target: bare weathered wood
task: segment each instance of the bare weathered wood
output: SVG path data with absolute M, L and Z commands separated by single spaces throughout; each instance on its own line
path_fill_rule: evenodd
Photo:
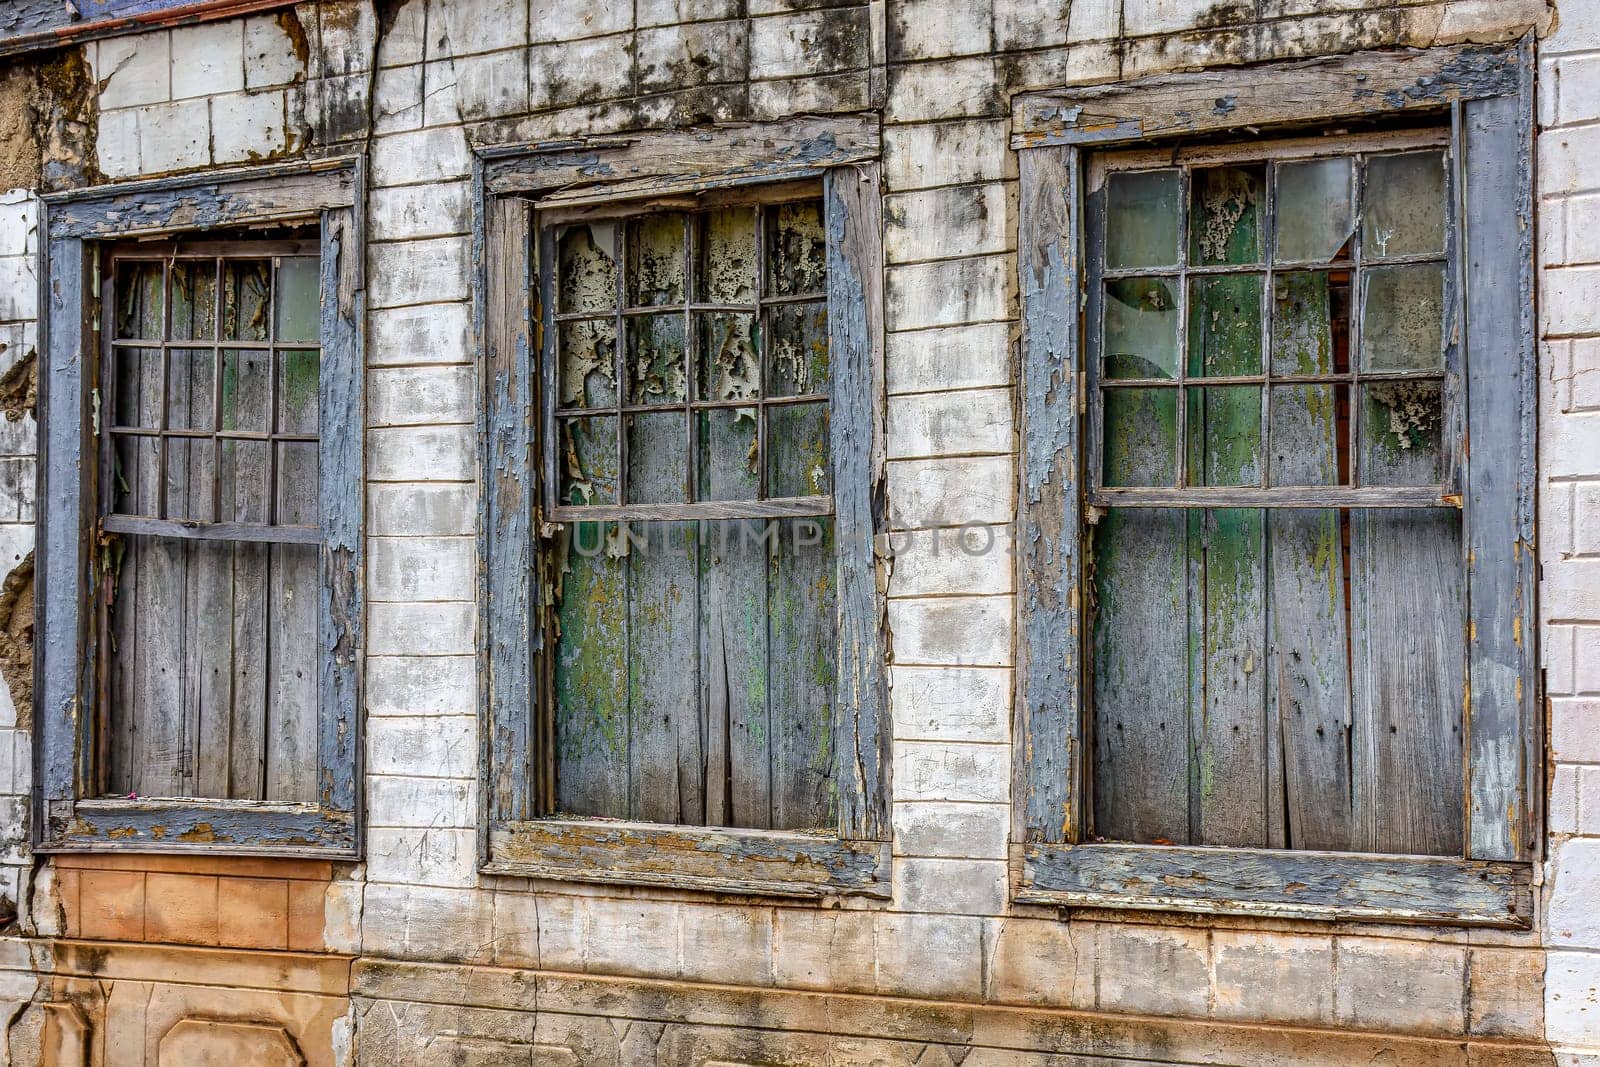
M 827 168 L 875 159 L 879 153 L 878 120 L 870 115 L 806 116 L 771 124 L 737 124 L 681 131 L 654 131 L 647 135 L 610 135 L 516 146 L 499 146 L 485 154 L 485 183 L 489 193 L 548 191 L 567 186 L 605 186 L 607 195 L 652 195 L 734 184 L 820 176 Z
M 1016 734 L 1028 742 L 1014 747 L 1014 805 L 1022 841 L 1075 842 L 1082 829 L 1083 737 L 1080 682 L 1082 673 L 1082 546 L 1080 501 L 1078 390 L 1079 354 L 1081 164 L 1075 148 L 1051 148 L 1023 153 L 1020 158 L 1021 206 L 1019 261 L 1023 307 L 1021 502 L 1018 571 L 1020 614 L 1017 647 Z
M 883 349 L 882 242 L 880 183 L 875 165 L 830 170 L 825 185 L 829 345 L 832 374 L 830 453 L 835 500 L 835 537 L 839 636 L 833 728 L 840 837 L 884 841 L 889 837 L 889 713 L 885 678 L 889 648 L 883 592 L 887 580 L 876 552 L 876 537 L 886 518 Z
M 1335 853 L 1092 844 L 1075 846 L 1030 845 L 1024 853 L 1024 880 L 1017 899 L 1037 903 L 1308 918 L 1394 921 L 1527 928 L 1532 915 L 1531 873 L 1527 865 L 1397 856 L 1388 857 Z
M 1471 449 L 1465 465 L 1467 593 L 1470 664 L 1467 711 L 1470 735 L 1468 855 L 1479 859 L 1527 859 L 1534 853 L 1539 837 L 1534 805 L 1541 761 L 1538 757 L 1539 713 L 1534 518 L 1537 392 L 1534 344 L 1531 42 L 1522 42 L 1517 90 L 1462 105 L 1460 132 L 1465 163 L 1463 187 L 1467 394 Z
M 480 525 L 479 550 L 483 565 L 478 588 L 482 614 L 482 670 L 486 705 L 494 713 L 483 723 L 488 799 L 497 818 L 526 819 L 538 814 L 533 767 L 538 747 L 533 723 L 540 697 L 536 664 L 543 660 L 543 630 L 537 614 L 543 591 L 535 589 L 537 549 L 532 535 L 537 416 L 536 384 L 531 361 L 533 335 L 529 293 L 535 293 L 530 255 L 529 208 L 524 200 L 499 197 L 485 204 L 484 250 L 478 257 L 483 293 L 480 445 L 485 472 L 483 521 Z
M 741 830 L 551 819 L 522 823 L 498 823 L 491 828 L 491 872 L 573 880 L 801 897 L 848 893 L 887 897 L 889 860 L 886 843 L 780 831 Z
M 349 856 L 357 843 L 353 815 L 312 805 L 268 804 L 246 801 L 185 800 L 80 800 L 69 813 L 51 814 L 39 852 L 74 851 L 219 852 L 231 855 L 253 853 Z
M 317 525 L 272 525 L 253 523 L 219 523 L 174 519 L 159 519 L 127 515 L 107 515 L 101 522 L 106 532 L 147 535 L 178 540 L 244 541 L 291 544 L 317 544 L 323 539 Z
M 56 237 L 124 237 L 181 229 L 202 229 L 250 223 L 317 218 L 323 211 L 350 207 L 355 201 L 355 176 L 347 160 L 330 160 L 282 167 L 256 168 L 238 172 L 210 172 L 202 178 L 161 179 L 95 187 L 91 191 L 50 197 L 50 233 Z
M 673 521 L 693 519 L 728 520 L 822 516 L 833 513 L 834 497 L 824 494 L 813 496 L 742 501 L 735 503 L 709 500 L 685 503 L 636 503 L 623 506 L 595 505 L 559 505 L 550 510 L 551 521 L 568 522 L 645 521 Z
M 1097 487 L 1090 495 L 1090 501 L 1097 507 L 1179 508 L 1258 508 L 1297 509 L 1321 507 L 1406 509 L 1413 508 L 1461 507 L 1461 501 L 1454 488 L 1445 486 L 1283 486 L 1267 488 L 1241 487 L 1198 487 L 1185 489 Z
M 1018 149 L 1060 143 L 1103 144 L 1208 132 L 1327 122 L 1349 117 L 1381 115 L 1420 109 L 1440 110 L 1451 103 L 1516 93 L 1520 77 L 1516 45 L 1459 45 L 1420 50 L 1365 52 L 1272 65 L 1155 76 L 1096 87 L 1021 94 L 1013 103 L 1013 146 Z

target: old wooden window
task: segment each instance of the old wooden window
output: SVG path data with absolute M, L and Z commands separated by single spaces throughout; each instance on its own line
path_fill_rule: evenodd
M 708 141 L 704 171 L 659 178 L 652 189 L 563 188 L 568 164 L 525 152 L 485 163 L 488 188 L 544 196 L 490 200 L 488 244 L 501 256 L 488 265 L 489 322 L 540 337 L 538 362 L 526 358 L 513 334 L 486 338 L 492 391 L 485 435 L 490 482 L 486 632 L 493 740 L 487 857 L 491 869 L 796 894 L 885 891 L 881 620 L 873 542 L 881 517 L 876 176 L 869 166 L 840 166 L 860 132 L 849 119 L 829 155 L 767 172 L 759 185 L 718 170 L 717 151 L 751 152 L 757 140 Z M 528 589 L 495 576 L 530 572 Z M 526 561 L 501 571 L 492 561 L 512 555 Z M 509 461 L 527 456 L 526 483 Z
M 1095 94 L 1046 137 L 1062 143 L 1025 151 L 1029 430 L 1024 495 L 1025 656 L 1020 710 L 1046 750 L 1022 759 L 1027 895 L 1063 901 L 1502 923 L 1526 922 L 1537 766 L 1531 607 L 1531 371 L 1526 56 L 1511 47 L 1321 61 L 1298 69 L 1309 91 L 1253 97 L 1254 73 Z M 1170 122 L 1189 126 L 1187 93 L 1253 104 L 1211 111 L 1213 142 L 1148 146 Z M 1360 123 L 1268 139 L 1267 126 L 1356 116 Z M 1101 105 L 1134 115 L 1106 133 Z M 1070 380 L 1067 410 L 1045 387 Z M 1226 140 L 1234 122 L 1251 128 L 1247 144 Z
M 228 848 L 350 853 L 355 849 L 354 739 L 359 608 L 360 389 L 353 217 L 353 175 L 344 169 L 192 185 L 150 184 L 50 202 L 50 375 L 47 381 L 43 735 L 46 848 Z M 163 205 L 198 228 L 147 233 L 127 208 Z

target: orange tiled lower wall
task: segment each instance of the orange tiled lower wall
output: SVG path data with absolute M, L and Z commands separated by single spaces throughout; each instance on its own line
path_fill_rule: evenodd
M 78 938 L 293 951 L 327 951 L 324 933 L 326 891 L 333 874 L 331 862 L 281 859 L 131 855 L 61 855 L 54 858 L 59 897 L 65 915 L 65 935 Z

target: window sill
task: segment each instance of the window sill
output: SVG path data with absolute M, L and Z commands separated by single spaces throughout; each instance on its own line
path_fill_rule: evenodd
M 489 836 L 489 861 L 481 869 L 487 874 L 775 896 L 812 898 L 844 894 L 889 897 L 889 843 L 847 840 L 836 837 L 796 832 L 672 826 L 631 822 L 554 818 L 493 824 Z
M 1024 875 L 1015 897 L 1018 902 L 1077 907 L 1100 907 L 1307 919 L 1374 921 L 1513 928 L 1529 928 L 1532 910 L 1530 864 L 1474 861 L 1436 857 L 1384 856 L 1292 851 L 1095 843 L 1079 845 L 1026 845 L 1023 851 Z
M 324 810 L 313 805 L 246 801 L 177 799 L 87 799 L 74 802 L 66 812 L 52 811 L 36 852 L 196 852 L 356 859 L 358 852 L 354 822 L 350 814 Z

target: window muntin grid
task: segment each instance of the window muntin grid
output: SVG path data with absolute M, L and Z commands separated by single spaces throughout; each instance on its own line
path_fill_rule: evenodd
M 826 248 L 821 199 L 813 190 L 787 189 L 756 199 L 731 199 L 687 209 L 656 207 L 627 214 L 545 220 L 548 284 L 545 295 L 547 342 L 547 501 L 553 519 L 819 516 L 832 513 L 828 435 L 829 370 L 826 301 Z
M 241 240 L 113 247 L 107 257 L 102 297 L 105 362 L 101 402 L 104 425 L 102 524 L 107 531 L 310 543 L 319 540 L 318 451 L 321 347 L 319 246 L 312 240 Z M 232 484 L 234 500 L 225 500 L 225 473 L 259 466 L 263 474 L 250 485 Z M 134 466 L 155 474 L 154 490 L 130 478 Z
M 1100 210 L 1090 213 L 1091 432 L 1088 479 L 1090 503 L 1177 506 L 1218 502 L 1224 494 L 1251 506 L 1310 502 L 1439 506 L 1452 490 L 1450 352 L 1454 294 L 1449 273 L 1454 213 L 1444 137 L 1425 132 L 1363 140 L 1342 150 L 1302 143 L 1252 155 L 1237 150 L 1142 153 L 1097 159 Z M 1338 474 L 1308 476 L 1281 439 L 1293 429 L 1275 410 L 1294 394 L 1332 404 L 1338 411 Z M 1256 453 L 1218 478 L 1209 474 L 1194 431 L 1197 409 L 1214 402 L 1248 420 L 1251 408 L 1259 408 Z M 1216 305 L 1196 295 L 1229 287 L 1245 297 L 1222 328 L 1248 338 L 1245 363 L 1217 368 L 1195 363 L 1195 341 L 1207 327 L 1195 317 Z M 1332 344 L 1322 366 L 1296 365 L 1292 326 L 1282 309 L 1320 278 Z M 1242 247 L 1223 248 L 1200 221 L 1236 221 L 1253 215 L 1255 231 Z M 1362 457 L 1384 433 L 1402 452 L 1388 472 L 1371 475 Z M 1310 201 L 1324 206 L 1323 238 L 1281 225 Z M 1399 344 L 1387 344 L 1394 331 L 1373 329 L 1375 307 L 1407 327 Z M 1397 175 L 1433 192 L 1428 203 L 1396 196 Z M 1348 176 L 1346 196 L 1314 198 L 1341 167 Z M 1222 208 L 1206 214 L 1201 203 L 1220 185 Z M 1411 240 L 1393 224 L 1407 215 Z M 1415 313 L 1420 293 L 1430 314 Z M 1250 213 L 1239 209 L 1253 195 Z

